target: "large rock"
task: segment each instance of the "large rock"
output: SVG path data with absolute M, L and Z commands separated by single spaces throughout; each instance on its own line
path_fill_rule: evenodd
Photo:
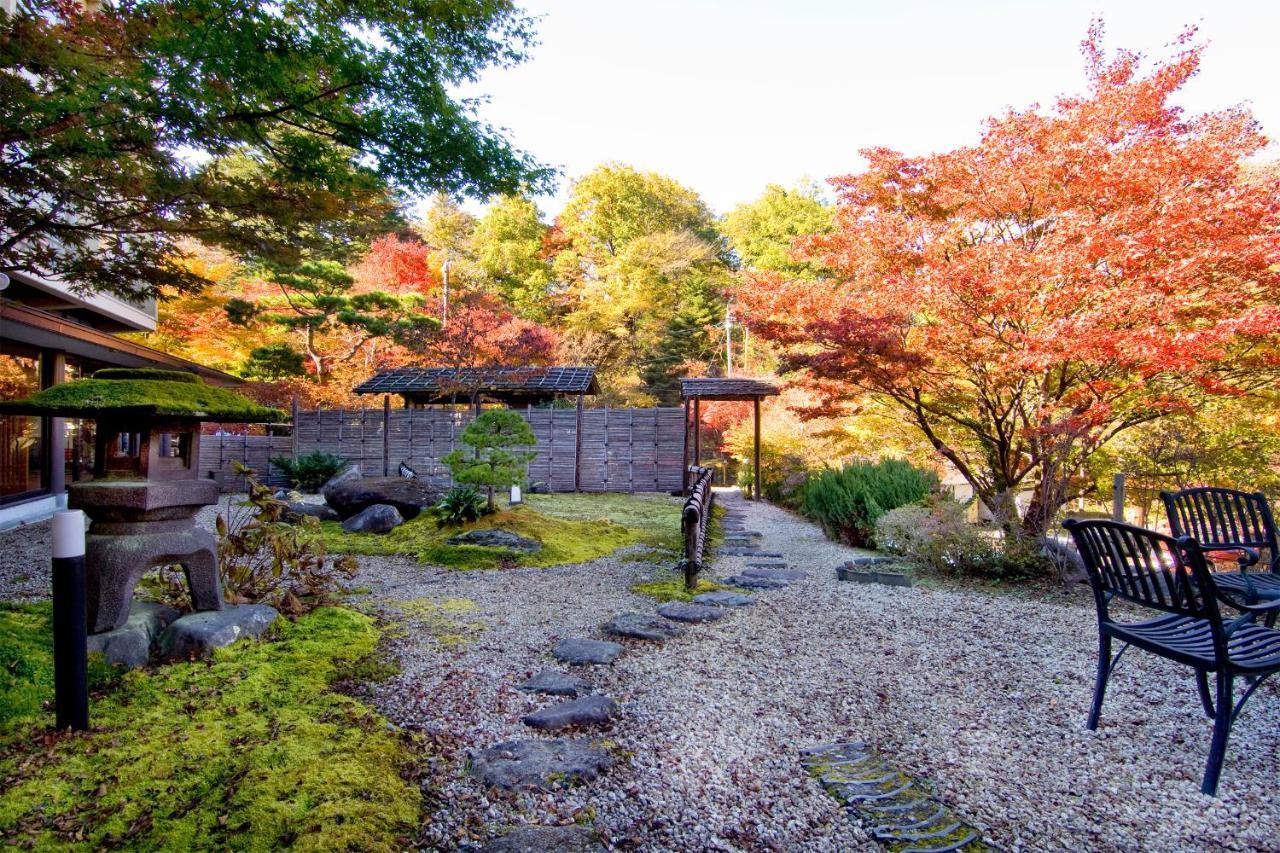
M 618 711 L 618 706 L 611 698 L 600 695 L 590 695 L 579 698 L 560 702 L 524 716 L 521 721 L 533 728 L 546 731 L 551 731 L 580 726 L 604 726 L 610 723 Z
M 203 656 L 213 649 L 229 645 L 242 637 L 255 637 L 263 633 L 278 617 L 277 611 L 265 604 L 228 606 L 221 610 L 192 613 L 178 618 L 165 628 L 158 641 L 159 655 L 166 659 L 179 659 L 194 656 Z
M 532 554 L 542 550 L 542 543 L 519 535 L 513 532 L 499 528 L 485 528 L 472 530 L 449 538 L 446 542 L 452 545 L 470 545 L 486 547 L 502 548 Z
M 527 692 L 560 696 L 577 696 L 591 693 L 594 686 L 586 680 L 572 674 L 552 669 L 548 669 L 540 672 L 521 684 L 517 685 L 517 689 Z
M 349 533 L 362 533 L 385 534 L 402 524 L 404 520 L 397 508 L 388 504 L 375 504 L 365 508 L 355 515 L 342 522 L 342 529 Z
M 437 503 L 442 493 L 421 480 L 396 477 L 348 477 L 331 481 L 325 486 L 323 493 L 326 503 L 344 519 L 352 517 L 369 506 L 383 504 L 394 506 L 405 520 L 415 518 L 425 509 Z
M 301 520 L 301 516 L 311 516 L 323 521 L 337 521 L 341 518 L 336 511 L 326 504 L 322 504 L 302 502 L 289 502 L 285 516 L 286 520 L 295 523 Z
M 768 590 L 787 588 L 791 583 L 787 581 L 744 574 L 744 575 L 731 576 L 724 578 L 724 583 L 745 589 Z
M 568 826 L 525 826 L 513 828 L 480 848 L 480 853 L 595 853 L 606 850 L 587 827 L 572 825 Z
M 753 605 L 756 599 L 751 596 L 729 591 L 720 590 L 697 595 L 693 599 L 693 603 L 721 607 L 739 607 Z
M 165 628 L 182 615 L 177 609 L 162 604 L 135 600 L 132 604 L 129 617 L 124 625 L 111 631 L 87 635 L 87 652 L 100 652 L 110 664 L 127 668 L 136 668 L 144 666 L 148 663 L 152 646 Z
M 563 662 L 573 665 L 600 664 L 611 664 L 622 652 L 624 647 L 614 642 L 577 638 L 567 638 L 557 643 L 553 650 L 553 655 Z
M 657 616 L 632 612 L 627 612 L 614 617 L 601 626 L 605 632 L 616 636 L 659 642 L 682 635 L 684 630 Z
M 660 605 L 657 609 L 658 614 L 667 619 L 683 622 L 696 623 L 716 620 L 722 618 L 726 612 L 723 608 L 710 605 L 672 601 Z
M 327 499 L 327 494 L 329 490 L 345 480 L 358 479 L 363 476 L 360 466 L 355 463 L 349 463 L 338 471 L 323 484 L 318 492 Z
M 472 775 L 484 785 L 507 790 L 551 790 L 593 780 L 613 765 L 612 755 L 599 743 L 584 739 L 559 738 L 551 740 L 525 740 L 504 742 L 472 753 Z

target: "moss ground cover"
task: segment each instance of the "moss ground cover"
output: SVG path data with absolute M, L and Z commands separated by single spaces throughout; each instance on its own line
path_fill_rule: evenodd
M 93 698 L 91 732 L 75 735 L 50 733 L 51 715 L 27 704 L 0 734 L 0 843 L 72 849 L 126 848 L 175 850 L 300 848 L 391 850 L 407 846 L 421 817 L 422 796 L 404 777 L 414 760 L 407 746 L 372 709 L 333 689 L 344 678 L 367 678 L 376 668 L 369 665 L 380 633 L 371 617 L 346 609 L 325 608 L 281 626 L 271 641 L 237 643 L 207 661 L 129 673 L 112 689 Z M 44 650 L 27 656 L 35 663 L 22 679 L 33 684 L 52 677 L 41 665 L 50 637 L 44 633 Z M 4 696 L 52 692 L 48 681 L 23 693 L 9 688 Z
M 649 596 L 660 602 L 675 601 L 691 601 L 695 596 L 703 593 L 724 590 L 739 591 L 737 588 L 700 578 L 693 593 L 686 590 L 683 576 L 673 574 L 633 585 L 631 591 L 638 594 Z
M 43 702 L 52 698 L 53 662 L 51 643 L 52 629 L 51 604 L 45 603 L 21 605 L 0 604 L 0 737 L 14 722 L 39 715 Z M 89 659 L 89 681 L 91 689 L 100 689 L 116 679 L 116 670 L 96 655 Z
M 465 525 L 441 528 L 427 514 L 408 522 L 385 534 L 347 534 L 336 521 L 323 523 L 321 536 L 328 553 L 414 556 L 421 562 L 461 569 L 486 569 L 512 565 L 539 567 L 580 563 L 603 557 L 622 547 L 638 543 L 674 551 L 679 545 L 679 503 L 665 496 L 651 495 L 534 495 L 525 506 L 509 507 Z M 448 545 L 446 540 L 470 529 L 501 528 L 541 542 L 544 548 L 536 554 L 524 554 L 513 550 L 465 545 Z

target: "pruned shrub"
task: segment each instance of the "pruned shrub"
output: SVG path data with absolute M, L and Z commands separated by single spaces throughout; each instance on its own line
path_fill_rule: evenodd
M 316 451 L 298 456 L 296 459 L 282 456 L 271 457 L 270 463 L 283 472 L 289 480 L 292 487 L 305 492 L 314 492 L 343 468 L 349 462 L 343 457 L 321 451 Z
M 840 469 L 827 469 L 811 474 L 800 491 L 799 508 L 804 515 L 820 523 L 828 537 L 859 547 L 876 547 L 875 526 L 880 517 L 890 510 L 922 501 L 938 487 L 938 479 L 933 473 L 916 467 L 905 461 L 889 459 L 874 463 L 854 462 Z
M 488 512 L 489 508 L 486 496 L 473 486 L 453 486 L 444 495 L 435 508 L 438 526 L 456 526 L 475 521 Z
M 876 541 L 882 549 L 901 556 L 917 566 L 946 576 L 1012 580 L 1043 576 L 1048 564 L 1042 553 L 1025 540 L 1004 538 L 998 531 L 969 521 L 967 506 L 950 498 L 936 498 L 927 503 L 904 506 L 891 510 L 880 517 L 875 526 Z

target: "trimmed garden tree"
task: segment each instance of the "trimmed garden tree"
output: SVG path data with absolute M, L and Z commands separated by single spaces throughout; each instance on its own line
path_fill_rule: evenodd
M 489 510 L 494 510 L 494 487 L 506 487 L 524 480 L 526 464 L 536 456 L 535 452 L 514 449 L 536 445 L 537 439 L 526 420 L 516 410 L 496 409 L 482 413 L 463 430 L 459 440 L 472 450 L 457 449 L 446 455 L 442 461 L 450 468 L 454 482 L 459 484 L 486 486 Z
M 832 180 L 839 200 L 834 231 L 807 240 L 806 251 L 832 274 L 824 283 L 765 273 L 748 276 L 739 296 L 751 311 L 752 328 L 781 347 L 789 369 L 822 394 L 821 412 L 836 412 L 870 396 L 900 413 L 971 484 L 978 498 L 1014 533 L 1040 534 L 1065 502 L 1085 486 L 1084 465 L 1113 437 L 1137 425 L 1191 409 L 1206 395 L 1242 395 L 1275 381 L 1280 310 L 1280 181 L 1274 176 L 1244 178 L 1243 162 L 1267 143 L 1248 111 L 1238 107 L 1188 119 L 1169 100 L 1200 66 L 1202 48 L 1185 32 L 1174 55 L 1144 72 L 1140 55 L 1123 51 L 1108 59 L 1100 46 L 1101 26 L 1095 23 L 1083 44 L 1091 90 L 1084 96 L 1060 98 L 1049 113 L 1034 108 L 988 120 L 980 144 L 920 158 L 881 148 L 864 151 L 866 171 Z M 1019 518 L 1012 496 L 1029 488 L 1033 496 Z

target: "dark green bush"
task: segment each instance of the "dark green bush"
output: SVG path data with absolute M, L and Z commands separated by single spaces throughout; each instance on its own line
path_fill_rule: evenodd
M 889 459 L 874 463 L 854 462 L 841 469 L 827 469 L 811 474 L 800 492 L 799 509 L 806 516 L 820 523 L 829 537 L 859 547 L 875 547 L 875 524 L 882 515 L 893 509 L 922 501 L 938 487 L 938 479 L 933 473 L 916 467 L 905 461 Z
M 312 492 L 318 489 L 347 464 L 347 460 L 339 456 L 320 451 L 316 451 L 299 456 L 296 460 L 282 456 L 271 457 L 270 463 L 283 472 L 295 489 Z
M 455 485 L 448 490 L 436 506 L 437 522 L 441 527 L 459 525 L 477 520 L 489 511 L 487 499 L 476 487 L 467 485 Z
M 1006 538 L 993 528 L 969 521 L 968 507 L 948 497 L 939 497 L 920 504 L 903 506 L 885 513 L 876 523 L 875 534 L 878 547 L 903 557 L 918 567 L 945 576 L 1004 581 L 1022 580 L 1047 576 L 1050 570 L 1048 561 L 1034 543 L 1026 540 Z

